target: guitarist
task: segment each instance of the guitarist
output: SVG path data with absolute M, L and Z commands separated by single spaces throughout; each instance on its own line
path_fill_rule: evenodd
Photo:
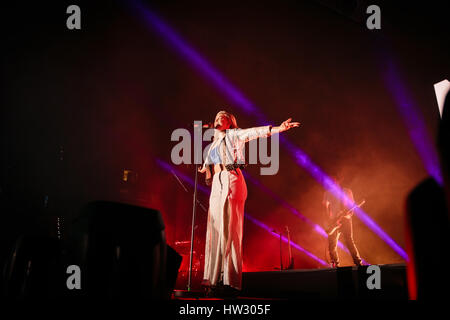
M 362 262 L 358 251 L 355 245 L 353 238 L 352 219 L 353 211 L 350 211 L 349 214 L 340 219 L 339 220 L 341 226 L 328 236 L 328 243 L 332 267 L 335 268 L 339 266 L 339 259 L 337 251 L 337 246 L 338 240 L 341 234 L 343 235 L 344 242 L 350 252 L 354 262 L 357 266 L 361 266 Z M 347 203 L 343 203 L 333 195 L 330 191 L 326 191 L 324 195 L 323 204 L 326 209 L 326 215 L 328 224 L 332 224 L 339 213 L 343 212 L 347 210 Z M 347 195 L 350 200 L 354 202 L 353 194 L 351 190 L 347 188 L 343 188 L 343 190 Z M 335 177 L 333 177 L 335 184 L 340 188 L 340 181 Z

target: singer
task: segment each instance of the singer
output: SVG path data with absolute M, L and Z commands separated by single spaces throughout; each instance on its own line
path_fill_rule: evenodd
M 247 196 L 247 188 L 241 169 L 245 162 L 243 151 L 246 142 L 262 137 L 268 137 L 275 133 L 279 133 L 301 125 L 297 122 L 292 122 L 290 118 L 277 127 L 267 126 L 239 129 L 235 116 L 225 111 L 220 111 L 215 118 L 214 125 L 215 131 L 213 141 L 208 151 L 204 164 L 198 171 L 206 174 L 206 183 L 212 186 L 209 205 L 205 250 L 205 262 L 203 284 L 207 287 L 209 296 L 225 293 L 235 295 L 241 290 L 242 270 L 242 246 L 244 207 Z

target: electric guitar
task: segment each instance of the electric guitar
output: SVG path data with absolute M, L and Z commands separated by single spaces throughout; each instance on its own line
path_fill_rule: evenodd
M 342 219 L 351 217 L 354 213 L 352 212 L 355 208 L 360 207 L 365 203 L 365 200 L 363 200 L 358 204 L 347 210 L 343 210 L 338 213 L 335 218 L 331 219 L 328 228 L 324 231 L 329 235 L 333 234 L 341 225 L 341 223 Z

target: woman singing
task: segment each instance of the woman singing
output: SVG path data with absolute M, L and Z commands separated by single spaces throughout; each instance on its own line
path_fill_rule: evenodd
M 240 169 L 245 161 L 243 154 L 245 142 L 262 137 L 268 137 L 275 133 L 279 133 L 301 125 L 297 122 L 291 122 L 290 118 L 277 127 L 266 126 L 243 129 L 238 128 L 235 116 L 225 111 L 220 111 L 216 116 L 214 124 L 215 131 L 214 138 L 202 168 L 198 171 L 206 174 L 207 184 L 212 185 L 210 198 L 205 249 L 204 284 L 208 287 L 209 293 L 214 294 L 220 285 L 225 291 L 236 293 L 241 289 L 242 267 L 242 243 L 244 212 L 244 206 L 247 195 L 247 188 L 244 178 Z

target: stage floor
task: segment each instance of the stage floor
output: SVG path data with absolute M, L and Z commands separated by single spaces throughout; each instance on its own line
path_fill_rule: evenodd
M 243 272 L 243 289 L 237 300 L 278 300 L 301 299 L 371 299 L 404 300 L 408 299 L 406 279 L 406 264 L 387 264 L 378 266 L 380 273 L 380 288 L 368 289 L 367 281 L 373 283 L 372 273 L 367 270 L 368 266 L 316 269 L 310 269 L 304 270 L 300 269 L 279 271 Z M 218 300 L 209 298 L 179 297 L 173 295 L 173 299 L 202 300 Z

